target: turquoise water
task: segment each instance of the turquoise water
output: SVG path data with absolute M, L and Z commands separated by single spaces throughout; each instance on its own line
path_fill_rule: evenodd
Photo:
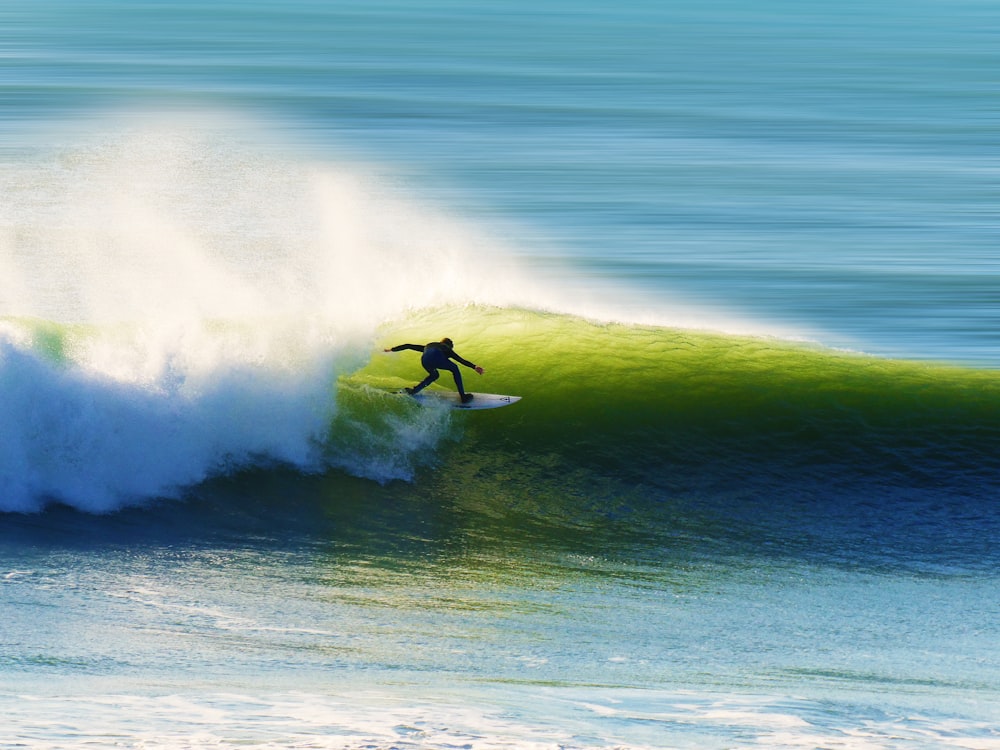
M 985 2 L 837 3 L 567 3 L 73 2 L 7 0 L 0 9 L 0 391 L 5 397 L 0 452 L 0 747 L 634 748 L 998 748 L 1000 420 L 997 331 L 995 42 L 1000 10 Z M 524 396 L 516 406 L 473 415 L 419 407 L 393 392 L 423 377 L 415 353 L 383 354 L 384 347 L 448 337 L 486 374 L 465 373 L 471 389 Z

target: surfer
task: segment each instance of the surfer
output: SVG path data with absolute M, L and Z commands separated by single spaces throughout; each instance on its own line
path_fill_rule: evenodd
M 464 391 L 462 377 L 457 365 L 449 360 L 453 360 L 474 370 L 482 376 L 484 369 L 461 357 L 454 351 L 452 339 L 446 337 L 439 342 L 431 342 L 425 345 L 411 344 L 404 344 L 385 349 L 384 352 L 396 352 L 404 350 L 413 350 L 422 352 L 421 364 L 428 373 L 427 377 L 415 387 L 404 389 L 411 395 L 415 395 L 439 378 L 439 369 L 445 369 L 452 373 L 462 403 L 467 403 L 473 399 L 473 395 Z

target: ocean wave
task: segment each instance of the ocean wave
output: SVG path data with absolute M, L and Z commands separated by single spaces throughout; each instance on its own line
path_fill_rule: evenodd
M 616 308 L 594 286 L 553 271 L 543 275 L 488 233 L 400 192 L 366 167 L 294 159 L 251 140 L 234 138 L 230 119 L 216 124 L 140 120 L 123 129 L 79 139 L 40 161 L 4 165 L 0 177 L 8 199 L 0 209 L 0 380 L 6 401 L 6 423 L 0 439 L 0 509 L 34 510 L 56 501 L 99 513 L 157 497 L 174 497 L 209 477 L 276 463 L 309 472 L 336 470 L 382 483 L 415 479 L 453 441 L 467 452 L 508 451 L 520 457 L 557 456 L 563 471 L 595 474 L 673 495 L 754 492 L 913 491 L 945 486 L 970 494 L 997 486 L 998 381 L 995 373 L 868 358 L 790 342 L 785 332 L 674 307 Z M 389 392 L 422 377 L 417 359 L 376 354 L 384 344 L 446 336 L 489 372 L 483 381 L 470 374 L 470 387 L 525 396 L 518 408 L 466 418 L 416 408 Z
M 929 486 L 948 478 L 973 486 L 979 481 L 991 486 L 1000 476 L 1000 377 L 994 372 L 915 362 L 887 360 L 771 338 L 740 336 L 663 327 L 600 323 L 571 316 L 503 308 L 480 310 L 452 310 L 425 316 L 418 325 L 391 332 L 394 339 L 452 337 L 463 354 L 488 367 L 490 389 L 524 396 L 523 407 L 491 415 L 490 440 L 515 442 L 526 452 L 565 451 L 582 464 L 607 465 L 609 474 L 633 476 L 643 483 L 675 488 L 671 477 L 710 474 L 715 482 L 728 475 L 736 486 L 746 486 L 761 476 L 801 485 L 811 476 L 819 486 L 841 482 L 863 482 L 866 477 L 889 486 Z M 405 354 L 392 359 L 378 358 L 363 371 L 375 379 L 400 372 Z
M 383 327 L 372 339 L 340 341 L 333 332 L 259 321 L 252 327 L 218 324 L 179 329 L 173 339 L 140 326 L 95 328 L 7 319 L 0 330 L 0 382 L 5 393 L 7 420 L 0 444 L 4 510 L 31 510 L 55 500 L 93 511 L 106 511 L 154 497 L 174 496 L 209 477 L 279 463 L 306 472 L 339 471 L 380 482 L 415 479 L 421 467 L 433 464 L 442 442 L 461 442 L 465 452 L 558 457 L 562 472 L 582 471 L 673 495 L 874 493 L 884 495 L 946 491 L 977 496 L 1000 488 L 1000 378 L 993 372 L 865 357 L 777 340 L 657 327 L 599 323 L 577 317 L 513 308 L 459 306 L 422 311 Z M 423 377 L 416 355 L 381 353 L 381 344 L 438 339 L 449 334 L 461 352 L 487 368 L 484 376 L 467 373 L 467 388 L 524 396 L 516 407 L 481 415 L 421 408 L 394 392 Z
M 81 133 L 60 130 L 56 146 L 23 148 L 22 159 L 4 162 L 0 173 L 6 200 L 0 210 L 0 369 L 7 407 L 0 457 L 1 509 L 32 510 L 54 501 L 101 512 L 157 496 L 174 496 L 207 477 L 274 460 L 308 470 L 336 467 L 380 482 L 411 478 L 421 459 L 449 430 L 428 417 L 397 416 L 394 423 L 337 418 L 337 378 L 366 363 L 379 326 L 421 310 L 462 308 L 471 304 L 605 313 L 594 299 L 538 280 L 491 234 L 396 189 L 383 174 L 346 159 L 336 163 L 292 156 L 244 120 L 228 115 L 161 113 L 159 117 L 132 115 Z

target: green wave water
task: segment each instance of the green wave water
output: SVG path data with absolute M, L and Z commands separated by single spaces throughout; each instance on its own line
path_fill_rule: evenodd
M 833 555 L 841 559 L 930 559 L 941 555 L 978 564 L 997 560 L 994 505 L 1000 483 L 1000 377 L 996 372 L 876 358 L 785 341 L 665 328 L 598 323 L 575 317 L 495 307 L 442 310 L 384 332 L 383 344 L 453 337 L 458 352 L 487 368 L 483 379 L 467 373 L 466 388 L 524 396 L 515 406 L 487 413 L 429 412 L 391 392 L 422 377 L 417 356 L 376 354 L 368 365 L 341 382 L 333 442 L 341 425 L 354 425 L 343 445 L 358 445 L 359 424 L 369 439 L 362 454 L 386 459 L 406 451 L 418 481 L 413 491 L 477 506 L 479 516 L 505 517 L 510 528 L 582 529 L 602 540 L 656 536 L 670 548 L 681 542 Z M 949 528 L 949 543 L 941 545 L 940 528 Z
M 632 477 L 637 481 L 671 488 L 671 476 L 712 467 L 717 474 L 757 475 L 780 471 L 835 477 L 849 467 L 862 476 L 922 485 L 972 475 L 986 481 L 997 473 L 996 449 L 1000 443 L 1000 376 L 996 372 L 877 358 L 778 340 L 663 328 L 597 323 L 574 317 L 517 310 L 466 308 L 440 312 L 423 322 L 387 332 L 384 341 L 434 340 L 450 334 L 460 352 L 488 369 L 483 379 L 465 371 L 466 388 L 523 395 L 522 407 L 475 417 L 470 439 L 496 441 L 499 447 L 573 456 L 579 463 Z M 378 356 L 347 382 L 394 388 L 421 379 L 418 359 L 404 355 Z M 446 375 L 435 387 L 454 387 Z

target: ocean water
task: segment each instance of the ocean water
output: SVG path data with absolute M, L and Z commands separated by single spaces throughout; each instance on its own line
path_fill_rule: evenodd
M 47 748 L 1000 748 L 1000 285 L 996 87 L 1000 6 L 981 0 L 880 2 L 450 2 L 3 0 L 0 20 L 0 748 Z M 522 395 L 516 406 L 476 414 L 421 407 L 395 392 L 423 377 L 416 354 L 383 349 L 447 337 L 486 374 L 462 371 L 471 390 Z

